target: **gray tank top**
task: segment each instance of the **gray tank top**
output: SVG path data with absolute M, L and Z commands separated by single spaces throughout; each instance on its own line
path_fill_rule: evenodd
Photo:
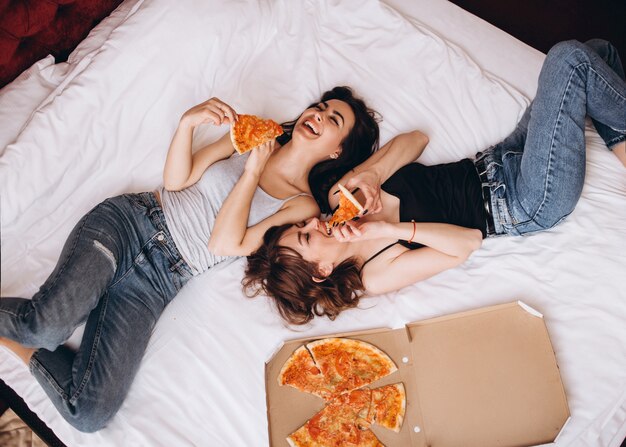
M 159 191 L 168 228 L 180 253 L 191 268 L 195 275 L 207 270 L 214 265 L 228 258 L 224 256 L 216 256 L 208 250 L 208 243 L 219 210 L 243 172 L 249 153 L 241 155 L 235 153 L 230 158 L 216 162 L 208 168 L 197 183 L 181 191 L 168 191 L 161 187 Z M 257 187 L 252 200 L 247 227 L 252 226 L 277 212 L 285 202 L 304 193 L 283 199 L 278 199 L 268 194 L 259 187 Z

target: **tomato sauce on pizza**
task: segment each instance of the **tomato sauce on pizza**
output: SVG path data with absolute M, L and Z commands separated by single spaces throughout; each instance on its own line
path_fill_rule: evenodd
M 230 134 L 232 143 L 237 152 L 240 154 L 244 153 L 254 148 L 283 134 L 283 129 L 279 124 L 270 119 L 263 119 L 253 115 L 239 114 L 237 120 L 231 125 Z
M 371 389 L 367 385 L 396 371 L 397 367 L 388 355 L 373 345 L 362 341 L 345 338 L 328 338 L 311 342 L 296 349 L 284 365 L 278 377 L 279 384 L 291 386 L 301 391 L 316 395 L 326 400 L 326 406 L 297 430 L 287 437 L 290 447 L 329 447 L 342 446 L 365 447 L 384 447 L 369 428 L 373 423 L 397 432 L 402 426 L 406 405 L 406 396 L 403 383 L 399 383 Z

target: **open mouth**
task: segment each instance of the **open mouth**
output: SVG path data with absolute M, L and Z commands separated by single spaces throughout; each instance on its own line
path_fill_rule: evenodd
M 321 135 L 320 134 L 320 132 L 316 125 L 316 124 L 309 120 L 305 120 L 303 124 L 305 128 L 309 130 L 309 132 L 317 136 Z
M 331 236 L 332 234 L 332 228 L 329 222 L 325 221 L 324 220 L 323 225 L 324 223 L 323 228 L 328 236 Z

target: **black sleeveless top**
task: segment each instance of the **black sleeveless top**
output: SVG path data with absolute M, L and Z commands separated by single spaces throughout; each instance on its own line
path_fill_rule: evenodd
M 482 196 L 481 183 L 473 163 L 470 159 L 464 159 L 458 162 L 428 166 L 417 163 L 408 164 L 394 173 L 381 187 L 386 192 L 400 199 L 399 217 L 401 222 L 424 222 L 447 223 L 480 230 L 486 238 L 486 213 Z M 422 247 L 419 243 L 409 244 L 405 241 L 398 241 L 404 246 L 412 249 Z
M 382 190 L 400 199 L 399 216 L 401 222 L 424 222 L 447 223 L 480 230 L 484 239 L 486 235 L 486 213 L 483 200 L 481 182 L 473 162 L 469 158 L 457 162 L 428 166 L 417 163 L 408 164 L 397 171 L 385 182 L 381 186 Z M 372 256 L 361 266 L 361 270 L 373 259 L 391 247 L 398 243 L 410 249 L 422 248 L 422 244 L 400 240 L 385 247 Z

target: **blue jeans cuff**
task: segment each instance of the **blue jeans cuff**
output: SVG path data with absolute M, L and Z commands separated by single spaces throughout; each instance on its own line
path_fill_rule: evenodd
M 614 148 L 612 147 L 626 140 L 626 134 L 624 134 L 610 140 L 610 141 L 606 143 L 608 148 L 611 150 Z

